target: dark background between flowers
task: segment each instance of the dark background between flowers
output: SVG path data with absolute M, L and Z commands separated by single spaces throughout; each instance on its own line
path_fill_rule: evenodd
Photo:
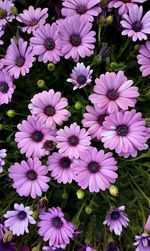
M 0 176 L 0 192 L 1 196 L 0 203 L 0 221 L 3 221 L 3 215 L 7 210 L 12 208 L 15 202 L 31 206 L 38 222 L 38 217 L 36 214 L 37 205 L 39 198 L 34 200 L 30 198 L 19 197 L 12 187 L 12 182 L 8 177 L 8 169 L 11 164 L 25 159 L 25 156 L 20 154 L 14 141 L 14 135 L 17 130 L 16 125 L 29 115 L 28 105 L 33 95 L 44 90 L 54 89 L 56 91 L 60 91 L 64 97 L 68 98 L 69 104 L 68 108 L 72 115 L 66 125 L 70 124 L 75 121 L 81 126 L 81 121 L 86 105 L 90 103 L 87 96 L 92 92 L 92 88 L 94 84 L 94 79 L 107 71 L 115 71 L 124 70 L 127 77 L 133 80 L 136 86 L 138 86 L 140 93 L 136 107 L 137 111 L 141 111 L 146 119 L 148 125 L 150 126 L 150 78 L 142 78 L 136 58 L 138 51 L 137 43 L 130 42 L 123 53 L 124 46 L 127 42 L 127 38 L 121 36 L 121 28 L 119 25 L 119 20 L 116 12 L 112 11 L 106 15 L 113 15 L 113 23 L 107 26 L 103 24 L 101 35 L 101 42 L 99 43 L 97 38 L 95 53 L 92 57 L 82 60 L 87 65 L 92 65 L 93 73 L 93 80 L 91 84 L 84 89 L 73 91 L 71 84 L 66 81 L 75 63 L 71 60 L 62 60 L 55 66 L 55 70 L 51 72 L 47 69 L 47 64 L 35 62 L 29 74 L 14 81 L 16 87 L 11 104 L 0 106 L 0 125 L 3 125 L 0 131 L 0 148 L 6 148 L 8 153 L 5 166 L 4 171 Z M 103 251 L 109 240 L 113 238 L 119 246 L 122 251 L 134 250 L 132 243 L 135 235 L 140 234 L 144 231 L 144 225 L 150 209 L 150 150 L 141 153 L 135 158 L 123 159 L 114 154 L 118 161 L 119 171 L 118 169 L 119 177 L 115 185 L 119 188 L 119 196 L 115 198 L 110 195 L 108 191 L 102 192 L 96 194 L 85 191 L 86 195 L 83 200 L 78 200 L 76 194 L 78 187 L 74 182 L 70 185 L 59 185 L 52 179 L 50 183 L 50 187 L 46 195 L 48 199 L 48 207 L 56 206 L 60 206 L 65 213 L 67 218 L 74 221 L 82 232 L 78 237 L 73 240 L 71 244 L 67 249 L 71 251 L 76 250 L 80 245 L 85 243 L 93 245 L 99 251 Z M 111 206 L 118 206 L 125 205 L 130 221 L 129 227 L 125 230 L 121 236 L 116 238 L 103 224 L 107 212 Z M 47 21 L 51 23 L 60 17 L 60 7 L 61 1 L 53 0 L 49 1 L 45 0 L 34 1 L 18 0 L 15 5 L 20 13 L 30 5 L 49 8 L 49 17 Z M 30 234 L 17 238 L 18 244 L 25 243 L 31 248 L 37 245 L 41 240 L 37 233 L 37 226 L 30 226 Z M 0 57 L 3 57 L 10 42 L 10 38 L 16 35 L 18 23 L 14 20 L 6 29 L 3 37 L 4 45 L 0 47 Z M 110 51 L 107 61 L 100 62 L 98 55 L 104 42 L 108 43 Z M 37 81 L 42 79 L 46 82 L 46 88 L 38 88 Z M 9 109 L 15 110 L 16 114 L 13 118 L 8 117 L 6 114 Z M 98 34 L 99 22 L 98 17 L 93 24 L 93 28 Z M 104 148 L 101 143 L 93 140 L 91 143 L 99 149 Z M 88 205 L 92 206 L 92 214 L 87 214 L 84 210 Z M 75 104 L 78 100 L 83 105 L 80 110 L 75 109 Z M 29 40 L 29 36 L 20 32 L 20 34 L 25 40 Z M 143 4 L 145 13 L 148 11 L 148 2 Z M 43 158 L 43 162 L 46 163 L 46 158 Z M 77 216 L 80 211 L 80 217 Z

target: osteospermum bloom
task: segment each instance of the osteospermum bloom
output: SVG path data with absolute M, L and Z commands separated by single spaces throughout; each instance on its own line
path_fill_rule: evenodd
M 5 57 L 2 60 L 2 62 L 5 68 L 11 76 L 12 76 L 16 79 L 18 79 L 20 75 L 25 76 L 29 71 L 32 66 L 34 61 L 36 60 L 33 53 L 32 46 L 28 46 L 28 43 L 21 38 L 19 38 L 18 42 L 15 42 L 15 40 L 11 39 L 11 43 L 7 49 Z
M 113 0 L 109 2 L 108 7 L 109 8 L 117 8 L 118 10 L 119 15 L 122 15 L 128 12 L 128 10 L 132 9 L 135 4 L 142 3 L 146 2 L 148 0 Z
M 21 164 L 17 163 L 16 163 L 9 168 L 9 177 L 13 179 L 13 188 L 15 188 L 17 192 L 20 196 L 26 196 L 26 197 L 30 195 L 33 198 L 35 198 L 42 195 L 42 192 L 47 192 L 47 191 L 49 187 L 47 183 L 51 180 L 47 176 L 48 170 L 41 162 L 38 158 L 34 158 L 34 159 L 31 158 L 26 161 L 22 161 Z
M 9 228 L 10 231 L 12 231 L 13 235 L 18 235 L 16 236 L 22 235 L 29 232 L 28 228 L 29 222 L 30 224 L 34 224 L 36 223 L 33 217 L 32 216 L 33 212 L 32 211 L 31 212 L 29 207 L 26 207 L 22 204 L 18 205 L 20 204 L 15 203 L 14 206 L 14 210 L 10 211 L 7 211 L 5 215 L 4 213 L 4 216 L 6 219 L 4 223 L 7 228 Z
M 15 85 L 13 83 L 12 77 L 4 70 L 0 71 L 0 105 L 4 104 L 8 104 L 11 100 L 12 99 L 12 95 L 15 89 Z
M 53 127 L 55 128 L 57 124 L 58 125 L 62 125 L 65 120 L 66 122 L 71 114 L 67 109 L 65 109 L 68 104 L 68 100 L 66 98 L 62 98 L 60 92 L 54 92 L 54 90 L 52 89 L 48 91 L 44 91 L 35 95 L 34 96 L 31 100 L 31 104 L 28 106 L 32 114 L 36 116 L 40 121 L 40 122 L 44 123 L 46 127 L 50 128 Z
M 136 112 L 136 110 L 130 110 L 132 111 L 127 111 L 125 112 L 121 111 L 117 113 L 107 116 L 103 124 L 103 127 L 101 135 L 102 135 L 102 142 L 104 143 L 104 147 L 111 149 L 109 150 L 114 150 L 121 156 L 127 157 L 131 155 L 133 157 L 137 156 L 137 151 L 139 150 L 140 151 L 149 147 L 146 143 L 149 137 L 149 132 L 145 121 L 142 117 L 142 115 L 140 112 Z
M 150 231 L 150 215 L 149 215 L 146 223 L 145 228 L 147 231 Z
M 37 157 L 41 158 L 41 157 L 46 155 L 50 153 L 49 152 L 48 150 L 44 148 L 45 143 L 50 140 L 51 141 L 55 141 L 55 131 L 44 127 L 43 123 L 38 122 L 35 116 L 28 116 L 27 120 L 23 120 L 22 123 L 18 124 L 17 128 L 19 129 L 19 133 L 18 131 L 15 135 L 15 140 L 18 144 L 17 145 L 20 150 L 21 153 L 26 155 L 27 158 L 32 157 Z
M 23 13 L 19 14 L 16 19 L 20 22 L 24 24 L 24 27 L 22 29 L 23 32 L 27 32 L 29 34 L 37 29 L 41 24 L 45 24 L 46 20 L 48 16 L 48 9 L 46 8 L 43 9 L 39 8 L 34 9 L 34 7 L 33 6 L 29 6 L 28 10 L 24 10 Z
M 100 108 L 104 108 L 106 109 L 108 113 L 112 113 L 117 112 L 120 110 L 128 110 L 129 107 L 134 107 L 136 102 L 136 99 L 139 95 L 138 88 L 134 86 L 131 85 L 133 85 L 133 81 L 131 80 L 127 80 L 126 76 L 125 76 L 123 71 L 119 71 L 117 74 L 114 72 L 108 72 L 105 74 L 100 75 L 100 77 L 95 80 L 96 85 L 94 87 L 94 94 L 89 95 L 89 98 L 93 104 L 95 104 Z
M 62 154 L 54 152 L 53 154 L 48 157 L 48 168 L 50 172 L 51 170 L 51 177 L 53 177 L 58 183 L 62 183 L 66 184 L 67 183 L 71 183 L 74 178 L 73 167 L 72 169 L 73 160 L 68 157 L 62 155 Z
M 143 45 L 141 45 L 139 52 L 138 56 L 137 54 L 138 64 L 141 65 L 140 70 L 142 72 L 142 76 L 145 77 L 150 75 L 150 41 L 148 41 Z
M 54 207 L 48 209 L 48 212 L 44 212 L 43 214 L 39 215 L 40 221 L 38 224 L 39 228 L 39 235 L 42 236 L 43 236 L 44 241 L 49 241 L 49 246 L 52 247 L 61 248 L 65 248 L 66 245 L 69 244 L 70 240 L 69 239 L 73 237 L 74 229 L 73 225 L 69 222 L 70 221 L 65 220 L 64 215 L 60 207 L 54 208 Z
M 126 228 L 128 225 L 129 220 L 127 215 L 126 215 L 124 211 L 125 211 L 125 206 L 119 206 L 121 207 L 111 209 L 108 213 L 104 222 L 103 223 L 103 224 L 108 226 L 111 232 L 112 232 L 113 230 L 116 235 L 121 235 L 121 233 L 123 229 L 124 226 Z
M 78 159 L 80 155 L 81 152 L 89 148 L 89 147 L 91 143 L 91 137 L 90 137 L 88 132 L 83 128 L 81 129 L 76 123 L 72 123 L 70 127 L 65 126 L 64 129 L 61 129 L 57 131 L 56 142 L 57 140 L 57 147 L 59 148 L 59 152 L 69 157 L 69 158 L 73 158 Z
M 88 128 L 88 131 L 91 137 L 94 138 L 98 138 L 96 139 L 101 140 L 101 132 L 103 127 L 103 123 L 106 116 L 108 115 L 105 108 L 100 108 L 95 105 L 96 106 L 88 106 L 90 105 L 86 106 L 86 110 L 87 112 L 83 114 L 83 118 L 82 123 L 85 128 Z
M 6 149 L 0 149 L 0 173 L 4 172 L 3 171 L 3 167 L 5 164 L 4 158 L 7 156 L 6 151 Z
M 33 36 L 30 40 L 32 47 L 33 45 L 34 53 L 39 56 L 38 57 L 39 62 L 44 61 L 42 62 L 46 63 L 49 61 L 54 63 L 54 64 L 60 61 L 61 51 L 60 52 L 61 47 L 59 44 L 59 40 L 58 27 L 56 23 L 51 24 L 53 25 L 47 24 L 38 26 L 40 27 L 35 31 L 33 32 L 34 38 Z
M 76 67 L 74 67 L 70 76 L 71 77 L 66 80 L 69 82 L 70 82 L 74 85 L 73 90 L 75 90 L 79 88 L 79 89 L 82 88 L 91 83 L 92 79 L 92 73 L 94 71 L 90 69 L 90 66 L 87 66 L 87 67 L 82 63 L 77 63 Z
M 123 21 L 122 19 L 121 24 L 123 28 L 122 35 L 127 35 L 128 37 L 132 37 L 132 39 L 134 42 L 138 40 L 147 40 L 147 34 L 150 34 L 150 11 L 148 11 L 143 17 L 143 7 L 141 6 L 134 5 L 131 9 L 130 7 L 128 14 L 124 14 L 123 17 Z
M 12 8 L 14 5 L 12 2 L 12 0 L 0 0 L 0 27 L 4 26 L 8 23 L 6 22 L 10 22 L 16 17 L 10 13 L 11 6 Z
M 92 21 L 94 20 L 93 16 L 98 16 L 101 11 L 100 5 L 99 7 L 98 5 L 100 4 L 100 0 L 84 0 L 86 1 L 80 0 L 75 0 L 77 1 L 71 0 L 64 0 L 62 4 L 63 6 L 62 10 L 61 11 L 63 16 L 69 16 L 78 15 L 79 18 L 79 16 L 83 16 L 88 19 L 86 20 Z
M 135 251 L 149 251 L 150 249 L 150 236 L 146 233 L 144 233 L 140 236 L 135 236 L 135 240 L 134 245 L 136 247 Z
M 94 44 L 96 40 L 94 36 L 96 35 L 95 31 L 91 31 L 92 25 L 86 18 L 82 17 L 83 16 L 78 17 L 78 15 L 74 15 L 73 17 L 69 17 L 64 19 L 63 21 L 59 22 L 59 30 L 58 28 L 59 34 L 59 42 L 58 42 L 62 49 L 62 53 L 66 59 L 70 58 L 70 57 L 74 59 L 75 62 L 79 61 L 79 57 L 84 58 L 87 56 L 91 56 L 94 52 L 94 48 L 95 48 Z
M 90 193 L 91 192 L 98 192 L 101 190 L 105 190 L 110 187 L 110 184 L 115 182 L 118 176 L 116 173 L 117 167 L 117 163 L 113 157 L 112 153 L 110 152 L 109 152 L 105 154 L 103 150 L 98 151 L 96 148 L 92 147 L 90 149 L 86 150 L 80 154 L 80 159 L 74 161 L 73 165 L 72 166 L 74 170 L 75 175 L 75 179 L 79 186 L 83 189 L 89 188 Z

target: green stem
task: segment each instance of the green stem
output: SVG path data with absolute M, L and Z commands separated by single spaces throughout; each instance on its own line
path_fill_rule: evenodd
M 126 42 L 120 52 L 117 58 L 117 60 L 120 58 L 128 46 L 131 41 L 131 38 L 128 38 L 126 41 Z

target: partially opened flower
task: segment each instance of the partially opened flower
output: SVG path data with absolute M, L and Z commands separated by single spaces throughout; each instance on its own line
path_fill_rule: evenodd
M 74 67 L 70 76 L 71 77 L 67 79 L 67 81 L 72 83 L 74 85 L 73 90 L 75 90 L 79 88 L 80 89 L 91 83 L 92 79 L 92 74 L 93 70 L 90 69 L 90 66 L 85 67 L 84 63 L 76 63 L 78 64 Z
M 106 72 L 106 74 L 99 75 L 101 76 L 95 80 L 96 84 L 94 87 L 94 93 L 89 96 L 90 101 L 94 104 L 96 104 L 99 108 L 106 109 L 108 113 L 114 113 L 119 111 L 120 110 L 128 110 L 129 107 L 134 107 L 136 103 L 136 99 L 139 95 L 138 88 L 134 86 L 133 85 L 133 81 L 126 78 L 123 71 L 119 71 L 118 73 L 112 72 Z
M 64 129 L 61 129 L 57 131 L 56 142 L 57 140 L 57 147 L 59 148 L 59 152 L 66 156 L 70 157 L 68 158 L 73 158 L 78 159 L 80 155 L 81 152 L 89 148 L 89 147 L 91 143 L 91 137 L 90 137 L 88 132 L 83 128 L 81 130 L 80 126 L 75 123 L 74 123 L 69 127 L 65 126 Z
M 139 236 L 135 236 L 135 240 L 134 245 L 136 249 L 134 250 L 137 251 L 149 251 L 150 249 L 150 237 L 147 233 L 143 233 L 143 234 Z
M 9 177 L 13 179 L 13 188 L 15 188 L 17 192 L 20 196 L 32 196 L 30 197 L 35 198 L 38 196 L 42 196 L 42 192 L 47 192 L 47 191 L 49 187 L 47 183 L 50 181 L 50 178 L 47 176 L 48 170 L 46 166 L 42 165 L 41 161 L 37 158 L 31 159 L 33 158 L 31 158 L 26 161 L 22 161 L 20 164 L 16 163 L 9 168 Z
M 146 223 L 145 228 L 147 231 L 150 231 L 150 215 L 149 215 Z
M 31 104 L 28 106 L 32 114 L 36 116 L 40 122 L 44 123 L 47 128 L 55 128 L 57 124 L 58 125 L 62 125 L 65 120 L 66 122 L 71 114 L 70 113 L 66 108 L 68 104 L 68 100 L 66 98 L 62 98 L 60 92 L 54 92 L 54 90 L 52 89 L 48 91 L 44 91 L 35 95 L 34 96 L 31 100 Z
M 28 46 L 27 42 L 26 42 L 21 38 L 20 37 L 17 43 L 16 42 L 16 41 L 12 39 L 11 38 L 11 43 L 7 49 L 5 57 L 2 60 L 2 62 L 5 68 L 11 76 L 12 76 L 16 79 L 18 79 L 20 75 L 24 76 L 28 73 L 29 73 L 31 66 L 32 68 L 33 62 L 37 59 L 35 59 L 32 46 Z
M 19 14 L 16 19 L 20 22 L 24 24 L 24 27 L 21 28 L 23 32 L 27 32 L 29 34 L 37 29 L 41 24 L 45 24 L 46 20 L 48 16 L 48 9 L 46 8 L 43 9 L 39 8 L 34 9 L 34 7 L 33 6 L 29 6 L 28 10 L 24 10 L 23 13 Z
M 40 220 L 38 224 L 39 228 L 39 235 L 42 236 L 43 236 L 44 241 L 49 241 L 49 246 L 52 247 L 61 248 L 65 248 L 66 245 L 70 243 L 70 238 L 73 238 L 74 228 L 72 224 L 64 218 L 64 215 L 60 207 L 54 208 L 54 207 L 48 209 L 48 212 L 45 212 L 39 216 Z
M 53 25 L 47 24 L 38 26 L 40 27 L 35 31 L 33 33 L 34 37 L 31 38 L 30 41 L 33 48 L 35 54 L 38 55 L 38 60 L 39 62 L 44 61 L 42 62 L 46 63 L 49 61 L 54 63 L 55 65 L 59 60 L 60 62 L 60 56 L 62 56 L 61 51 L 61 47 L 59 43 L 59 40 L 58 27 L 56 23 L 51 24 Z
M 9 228 L 10 231 L 12 231 L 13 235 L 18 235 L 16 236 L 23 235 L 25 234 L 23 233 L 27 233 L 29 232 L 28 228 L 29 222 L 30 224 L 34 224 L 36 223 L 33 217 L 32 216 L 32 212 L 29 207 L 26 207 L 22 204 L 18 205 L 20 204 L 15 203 L 14 206 L 14 210 L 8 211 L 4 215 L 4 216 L 6 219 L 4 223 L 7 228 Z
M 14 6 L 14 3 L 13 5 L 12 0 L 0 0 L 0 27 L 4 26 L 8 23 L 6 22 L 10 22 L 16 17 L 12 15 L 10 11 L 12 9 L 10 8 Z
M 93 16 L 98 16 L 101 11 L 100 5 L 100 0 L 75 0 L 77 1 L 71 0 L 64 0 L 62 4 L 63 4 L 62 13 L 62 15 L 66 17 L 67 16 L 72 16 L 74 15 L 83 16 L 88 19 L 86 20 L 92 21 L 94 20 Z
M 148 11 L 143 17 L 143 7 L 141 6 L 134 5 L 133 7 L 129 9 L 128 14 L 124 14 L 123 17 L 123 21 L 122 19 L 121 24 L 123 28 L 122 35 L 127 35 L 128 37 L 132 37 L 132 39 L 134 42 L 138 40 L 147 40 L 147 35 L 150 34 L 150 11 Z
M 44 148 L 45 142 L 49 141 L 55 141 L 55 137 L 56 133 L 54 130 L 49 129 L 44 126 L 44 124 L 38 121 L 37 120 L 35 116 L 28 116 L 27 120 L 23 120 L 22 123 L 18 124 L 17 128 L 19 129 L 19 133 L 18 131 L 15 135 L 15 140 L 17 143 L 18 148 L 19 148 L 21 153 L 26 155 L 27 158 L 32 157 L 38 157 L 40 158 L 44 156 L 49 154 L 49 152 L 48 150 Z
M 142 45 L 141 46 L 139 52 L 138 56 L 137 54 L 138 64 L 141 65 L 140 70 L 142 72 L 142 76 L 145 77 L 150 75 L 150 41 L 146 41 L 146 43 Z
M 112 232 L 113 230 L 116 235 L 121 235 L 123 228 L 124 227 L 126 228 L 128 225 L 129 220 L 128 217 L 124 211 L 125 211 L 125 206 L 119 206 L 121 207 L 110 209 L 110 210 L 107 215 L 105 221 L 104 220 L 103 224 L 108 226 L 110 231 Z
M 13 80 L 11 76 L 4 70 L 0 71 L 0 105 L 4 104 L 8 104 L 10 101 L 11 103 L 12 95 L 15 89 L 15 85 L 13 84 Z
M 94 48 L 95 48 L 94 44 L 96 40 L 95 37 L 96 34 L 95 31 L 91 31 L 92 25 L 86 18 L 82 17 L 83 16 L 78 17 L 78 15 L 74 15 L 73 17 L 69 17 L 59 22 L 59 29 L 58 27 L 59 35 L 59 39 L 58 43 L 61 47 L 62 49 L 61 48 L 62 53 L 66 59 L 70 58 L 71 56 L 75 62 L 79 61 L 79 57 L 84 58 L 87 56 L 91 56 L 94 52 Z
M 4 158 L 7 156 L 6 151 L 6 149 L 0 149 L 0 173 L 4 172 L 3 171 L 3 167 L 5 164 Z
M 148 148 L 148 145 L 146 143 L 149 137 L 149 131 L 147 127 L 146 128 L 146 123 L 144 119 L 142 118 L 142 114 L 139 112 L 134 111 L 136 110 L 130 110 L 132 111 L 127 111 L 125 112 L 121 111 L 117 113 L 107 116 L 103 124 L 103 127 L 101 135 L 102 135 L 102 142 L 104 143 L 104 147 L 109 149 L 111 150 L 115 150 L 120 156 L 124 156 L 126 158 L 130 156 L 130 155 L 133 157 L 137 156 L 138 150 L 140 151 Z

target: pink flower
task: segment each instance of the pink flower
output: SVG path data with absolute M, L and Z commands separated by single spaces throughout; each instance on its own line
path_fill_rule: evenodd
M 145 77 L 150 75 L 150 41 L 145 41 L 147 42 L 143 45 L 141 45 L 139 52 L 138 56 L 137 54 L 138 64 L 141 65 L 140 70 L 142 72 L 142 76 Z
M 11 103 L 12 95 L 14 93 L 15 87 L 13 83 L 13 80 L 11 76 L 4 70 L 0 71 L 0 105 L 4 104 L 8 104 L 10 101 Z

